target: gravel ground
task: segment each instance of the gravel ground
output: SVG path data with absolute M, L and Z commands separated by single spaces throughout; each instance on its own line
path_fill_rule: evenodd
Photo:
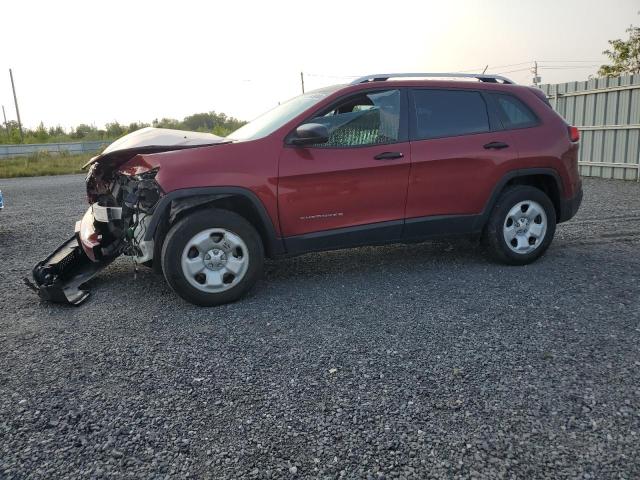
M 0 307 L 0 478 L 172 477 L 221 478 L 640 478 L 640 183 L 585 179 L 585 201 L 577 218 L 559 227 L 556 239 L 545 257 L 528 267 L 506 267 L 487 262 L 472 244 L 464 241 L 367 248 L 310 255 L 268 263 L 265 276 L 246 300 L 209 310 L 188 305 L 171 292 L 162 278 L 144 268 L 135 279 L 131 262 L 122 257 L 93 282 L 93 297 L 80 308 L 43 304 L 21 283 L 31 266 L 71 235 L 74 222 L 86 209 L 81 175 L 0 181 L 7 207 L 0 215 L 1 282 Z

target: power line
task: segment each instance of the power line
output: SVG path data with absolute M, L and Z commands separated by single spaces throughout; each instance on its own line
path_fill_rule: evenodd
M 540 62 L 553 63 L 588 63 L 599 62 L 602 60 L 539 60 Z
M 591 64 L 593 65 L 572 66 L 541 66 L 538 68 L 545 69 L 555 69 L 559 70 L 570 69 L 586 69 L 591 68 L 598 67 L 601 65 L 599 64 Z
M 305 75 L 314 77 L 329 78 L 339 79 L 352 78 L 359 78 L 359 76 L 355 75 L 340 75 L 342 76 L 334 75 L 330 75 L 320 74 L 305 72 Z
M 493 69 L 495 69 L 506 68 L 514 66 L 518 66 L 532 63 L 532 61 L 525 61 L 527 62 L 523 62 L 505 65 L 495 66 L 490 67 Z
M 502 68 L 506 68 L 514 66 L 518 66 L 532 63 L 532 61 L 526 61 L 528 62 L 523 62 L 511 64 L 495 66 L 489 65 L 489 70 L 493 70 Z M 469 72 L 473 73 L 485 68 L 485 66 L 481 66 L 473 69 L 461 70 L 455 70 L 459 73 L 469 73 Z
M 524 68 L 512 70 L 502 72 L 498 72 L 495 74 L 503 74 L 519 72 L 524 71 L 530 71 L 531 69 L 531 67 L 528 67 Z
M 544 63 L 562 64 L 569 63 L 588 63 L 591 65 L 544 65 L 546 66 L 539 65 L 539 68 L 589 68 L 597 66 L 600 66 L 599 60 L 539 60 L 539 62 Z M 499 69 L 519 66 L 522 65 L 531 65 L 536 64 L 534 60 L 510 64 L 495 66 L 489 65 L 488 70 L 494 71 Z M 528 67 L 526 68 L 514 69 L 498 73 L 500 74 L 518 72 L 528 70 L 532 67 Z M 457 70 L 461 73 L 474 72 L 484 67 L 479 67 L 475 69 L 463 70 Z
M 480 67 L 470 69 L 462 70 L 459 69 L 455 70 L 455 72 L 460 73 L 474 73 L 479 71 L 480 70 L 485 68 L 484 66 L 480 66 Z
M 534 71 L 536 68 L 541 70 L 588 69 L 590 68 L 599 67 L 600 63 L 595 64 L 600 60 L 538 60 L 542 63 L 549 63 L 555 65 L 537 65 L 536 60 L 531 60 L 516 63 L 494 66 L 490 65 L 486 66 L 485 65 L 470 69 L 459 69 L 454 71 L 461 73 L 474 73 L 480 71 L 491 71 L 498 75 L 529 71 L 533 72 L 536 77 L 538 76 Z M 330 75 L 314 73 L 307 73 L 306 71 L 304 75 L 314 77 L 336 79 L 345 79 L 360 78 L 355 75 Z M 512 67 L 518 67 L 524 65 L 529 65 L 526 67 L 497 72 L 495 70 Z M 590 63 L 587 65 L 561 65 L 564 64 L 579 64 Z

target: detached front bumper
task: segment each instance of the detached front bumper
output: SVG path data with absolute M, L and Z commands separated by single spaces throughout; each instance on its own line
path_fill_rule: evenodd
M 102 246 L 103 237 L 95 228 L 93 209 L 90 207 L 81 220 L 76 223 L 75 234 L 58 248 L 48 257 L 33 268 L 32 274 L 39 296 L 48 301 L 78 305 L 88 298 L 90 291 L 80 288 L 121 254 L 117 249 Z

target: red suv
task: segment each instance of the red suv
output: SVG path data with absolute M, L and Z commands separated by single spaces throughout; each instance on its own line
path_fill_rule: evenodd
M 89 294 L 80 286 L 122 253 L 163 273 L 170 286 L 187 301 L 200 305 L 215 305 L 239 299 L 256 281 L 262 272 L 264 258 L 357 246 L 421 240 L 448 235 L 479 236 L 495 259 L 514 265 L 526 265 L 541 256 L 551 243 L 557 223 L 571 219 L 581 204 L 582 190 L 577 165 L 579 132 L 553 111 L 541 90 L 516 85 L 503 77 L 485 75 L 419 74 L 368 75 L 349 84 L 323 88 L 291 99 L 224 138 L 206 134 L 147 128 L 121 138 L 88 163 L 87 192 L 90 208 L 76 226 L 75 235 L 32 271 L 42 298 L 78 304 Z M 453 81 L 446 77 L 466 78 Z

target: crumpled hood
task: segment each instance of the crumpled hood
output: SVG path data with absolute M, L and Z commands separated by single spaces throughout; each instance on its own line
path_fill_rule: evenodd
M 207 145 L 219 143 L 227 141 L 222 137 L 209 133 L 185 131 L 170 129 L 145 127 L 124 136 L 110 144 L 100 155 L 106 155 L 115 151 L 143 147 L 155 146 L 159 147 L 168 146 L 186 146 Z
M 185 131 L 169 129 L 146 127 L 126 135 L 112 143 L 100 154 L 92 158 L 83 168 L 90 167 L 87 177 L 87 193 L 90 201 L 94 201 L 98 194 L 107 193 L 113 172 L 121 166 L 139 154 L 150 154 L 182 149 L 186 149 L 225 143 L 231 143 L 227 139 L 208 133 Z
M 105 165 L 116 166 L 131 158 L 137 153 L 152 153 L 224 143 L 230 143 L 227 139 L 209 133 L 185 131 L 150 127 L 145 127 L 122 137 L 109 145 L 103 152 L 89 160 L 82 168 L 98 163 Z

